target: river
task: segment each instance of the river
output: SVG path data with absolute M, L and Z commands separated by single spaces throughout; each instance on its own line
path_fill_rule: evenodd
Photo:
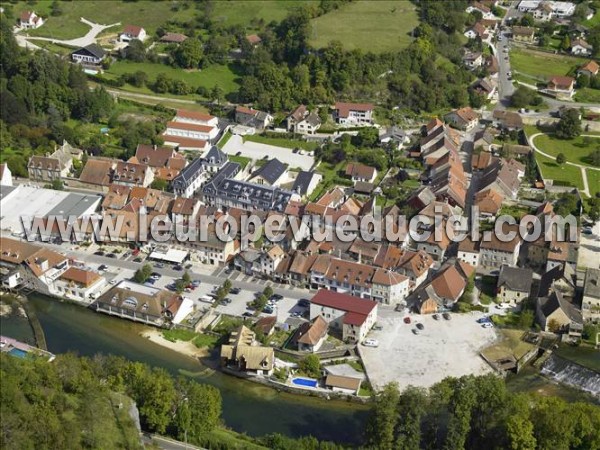
M 216 372 L 206 377 L 199 377 L 198 381 L 213 385 L 220 390 L 223 401 L 223 419 L 226 425 L 236 431 L 255 436 L 276 432 L 295 437 L 313 435 L 319 439 L 351 444 L 360 444 L 368 412 L 365 407 L 340 401 L 328 401 L 316 398 L 280 393 L 273 389 Z M 29 300 L 35 309 L 45 334 L 48 350 L 56 354 L 68 352 L 74 352 L 82 356 L 91 356 L 98 353 L 119 355 L 129 359 L 164 368 L 175 374 L 193 375 L 201 372 L 205 367 L 195 360 L 155 344 L 138 335 L 146 327 L 126 320 L 110 317 L 70 303 L 65 303 L 39 295 L 31 295 Z M 2 334 L 33 343 L 32 331 L 27 320 L 12 316 L 1 320 Z

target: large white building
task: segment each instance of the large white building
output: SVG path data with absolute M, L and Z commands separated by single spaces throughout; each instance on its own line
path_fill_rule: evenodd
M 572 16 L 575 11 L 575 4 L 570 2 L 534 0 L 524 0 L 519 3 L 518 10 L 524 13 L 531 13 L 540 20 L 548 20 L 555 17 L 559 17 L 559 18 Z

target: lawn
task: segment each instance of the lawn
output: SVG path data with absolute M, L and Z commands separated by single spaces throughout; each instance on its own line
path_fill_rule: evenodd
M 501 341 L 483 350 L 483 354 L 488 358 L 492 360 L 497 360 L 510 355 L 514 356 L 517 359 L 519 359 L 532 349 L 534 346 L 522 340 L 523 330 L 500 329 L 500 333 L 502 337 Z
M 534 139 L 534 143 L 538 149 L 546 153 L 555 157 L 562 152 L 566 157 L 567 161 L 584 165 L 589 165 L 587 158 L 590 153 L 600 147 L 600 138 L 592 137 L 579 137 L 569 140 L 558 139 L 552 135 L 543 134 Z
M 551 179 L 570 183 L 571 185 L 580 189 L 584 187 L 580 169 L 574 166 L 568 165 L 567 164 L 559 165 L 553 160 L 537 153 L 536 152 L 535 156 L 541 171 L 544 179 Z
M 600 24 L 600 11 L 596 11 L 596 12 L 592 18 L 584 22 L 583 24 L 589 28 L 592 28 L 597 25 Z
M 589 187 L 590 193 L 592 196 L 600 192 L 600 170 L 587 169 L 586 172 Z
M 244 137 L 244 141 L 248 141 L 286 148 L 300 148 L 307 151 L 314 151 L 318 147 L 318 143 L 314 142 L 309 142 L 302 140 L 282 138 L 273 137 L 269 137 L 264 135 L 248 135 Z
M 122 26 L 129 24 L 142 26 L 149 35 L 153 35 L 156 29 L 170 20 L 188 20 L 192 17 L 193 6 L 187 11 L 182 8 L 178 11 L 171 11 L 173 3 L 165 1 L 146 1 L 132 2 L 106 0 L 100 3 L 91 1 L 80 1 L 60 2 L 63 13 L 59 16 L 50 16 L 50 5 L 54 2 L 49 0 L 39 0 L 33 6 L 28 2 L 20 2 L 14 6 L 15 18 L 22 12 L 33 8 L 40 15 L 49 20 L 39 29 L 28 32 L 31 36 L 41 36 L 59 39 L 72 39 L 80 37 L 86 34 L 90 28 L 80 21 L 81 17 L 100 24 L 111 24 L 120 22 Z
M 172 342 L 181 341 L 191 341 L 196 347 L 200 348 L 207 347 L 211 348 L 215 346 L 218 340 L 216 336 L 209 335 L 193 332 L 195 331 L 184 329 L 172 329 L 168 330 L 163 330 L 162 333 L 164 338 Z
M 258 29 L 261 22 L 266 24 L 272 21 L 280 21 L 286 17 L 292 10 L 298 7 L 311 4 L 318 5 L 319 1 L 310 1 L 302 0 L 290 1 L 286 0 L 268 1 L 219 1 L 214 3 L 213 21 L 225 26 L 240 25 L 251 28 Z
M 131 73 L 138 71 L 142 71 L 147 74 L 150 83 L 154 81 L 159 73 L 163 73 L 172 79 L 183 80 L 195 89 L 201 86 L 210 89 L 217 85 L 221 87 L 226 95 L 237 91 L 239 87 L 238 81 L 239 75 L 237 72 L 238 68 L 235 64 L 221 65 L 214 64 L 205 69 L 199 70 L 185 70 L 162 64 L 148 62 L 140 63 L 125 61 L 117 61 L 111 65 L 109 70 L 103 75 L 107 78 L 116 78 L 122 74 Z M 129 85 L 125 85 L 123 89 L 135 92 L 145 93 L 155 95 L 148 87 L 139 88 Z M 179 98 L 184 98 L 188 97 L 197 98 L 197 94 L 191 94 L 188 96 L 176 96 Z
M 229 161 L 239 163 L 242 168 L 242 170 L 246 168 L 246 166 L 253 160 L 250 158 L 239 155 L 228 155 L 228 159 Z
M 562 346 L 554 352 L 559 356 L 596 371 L 600 371 L 600 359 L 598 351 L 590 347 L 586 347 L 582 346 L 578 347 Z
M 510 63 L 513 70 L 541 80 L 546 80 L 555 75 L 567 75 L 578 66 L 588 61 L 587 59 L 567 56 L 522 49 L 513 49 L 510 53 Z
M 340 41 L 346 50 L 360 49 L 377 53 L 389 51 L 396 51 L 406 47 L 412 40 L 410 33 L 418 24 L 418 17 L 414 4 L 408 1 L 357 1 L 342 6 L 338 9 L 312 20 L 312 28 L 309 43 L 316 48 L 323 48 L 330 42 L 335 40 Z
M 583 88 L 577 90 L 573 100 L 584 103 L 591 103 L 600 104 L 600 89 Z

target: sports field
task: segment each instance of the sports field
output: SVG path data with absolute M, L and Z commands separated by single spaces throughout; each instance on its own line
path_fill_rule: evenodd
M 312 28 L 309 43 L 316 48 L 324 47 L 330 42 L 336 40 L 341 42 L 346 50 L 359 49 L 376 53 L 398 50 L 407 46 L 412 40 L 410 33 L 418 24 L 418 17 L 414 4 L 407 1 L 385 1 L 357 1 L 342 6 L 338 9 L 312 20 Z

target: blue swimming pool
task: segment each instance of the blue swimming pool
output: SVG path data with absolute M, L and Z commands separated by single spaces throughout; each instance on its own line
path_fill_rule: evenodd
M 8 353 L 16 357 L 23 358 L 25 358 L 26 357 L 28 353 L 25 351 L 20 349 L 14 348 L 10 350 L 9 351 Z
M 316 388 L 318 383 L 317 380 L 297 377 L 292 379 L 292 383 L 300 386 Z

